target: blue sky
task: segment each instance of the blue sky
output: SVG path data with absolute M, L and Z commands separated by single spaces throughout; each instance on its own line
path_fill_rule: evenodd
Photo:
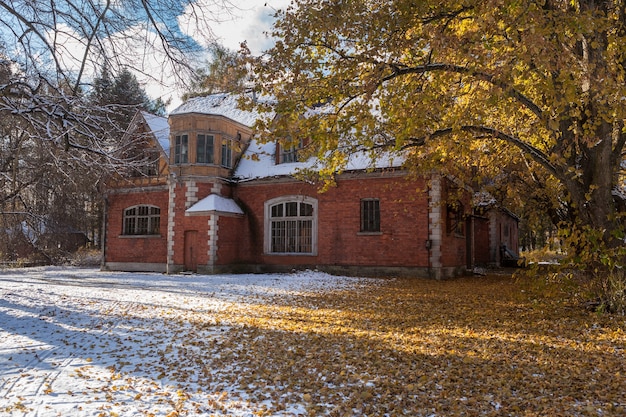
M 246 41 L 252 53 L 259 54 L 273 45 L 273 41 L 265 35 L 271 28 L 274 14 L 277 9 L 284 8 L 289 4 L 291 0 L 231 0 L 231 4 L 235 7 L 228 12 L 217 9 L 212 14 L 219 16 L 219 23 L 211 23 L 211 29 L 216 37 L 218 42 L 232 50 L 238 50 L 241 42 Z M 153 98 L 161 97 L 165 100 L 172 97 L 172 103 L 167 110 L 172 110 L 180 104 L 179 96 L 182 94 L 174 86 L 162 85 L 151 83 L 146 85 L 146 89 Z M 201 44 L 206 44 L 202 33 L 196 32 L 193 23 L 182 23 L 182 27 L 186 34 L 194 38 Z

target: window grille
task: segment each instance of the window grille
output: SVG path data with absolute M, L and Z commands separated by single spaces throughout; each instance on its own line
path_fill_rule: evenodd
M 123 235 L 158 235 L 160 232 L 160 208 L 154 206 L 140 205 L 125 209 L 123 220 Z
M 313 205 L 308 203 L 302 202 L 289 201 L 275 204 L 270 207 L 270 253 L 299 253 L 308 254 L 313 253 L 313 222 L 314 212 Z
M 360 232 L 380 232 L 380 205 L 378 199 L 362 199 L 361 202 L 361 225 Z

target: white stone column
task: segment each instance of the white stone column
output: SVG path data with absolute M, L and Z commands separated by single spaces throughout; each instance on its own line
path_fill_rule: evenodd
M 167 258 L 166 273 L 171 273 L 175 272 L 172 269 L 174 265 L 174 240 L 175 232 L 174 228 L 175 226 L 175 211 L 176 189 L 176 182 L 174 178 L 168 179 L 169 193 L 168 208 L 167 231 Z
M 219 214 L 213 214 L 209 216 L 208 223 L 208 235 L 207 237 L 208 249 L 207 253 L 208 257 L 207 267 L 209 272 L 213 272 L 216 264 L 217 258 L 219 232 L 218 220 L 219 222 Z M 221 195 L 222 185 L 220 182 L 213 182 L 210 192 L 213 194 Z
M 189 180 L 185 182 L 186 187 L 185 198 L 185 207 L 186 209 L 190 207 L 198 201 L 198 188 L 196 182 L 193 180 Z
M 215 266 L 217 258 L 218 240 L 219 235 L 218 232 L 218 226 L 219 214 L 213 214 L 209 216 L 208 223 L 208 261 L 207 265 L 209 270 L 212 272 Z
M 430 241 L 430 247 L 429 262 L 431 269 L 434 278 L 439 279 L 442 277 L 442 251 L 443 229 L 443 215 L 442 190 L 441 179 L 439 176 L 433 175 L 430 180 L 429 197 L 429 212 L 428 216 L 429 222 L 428 229 L 428 237 Z

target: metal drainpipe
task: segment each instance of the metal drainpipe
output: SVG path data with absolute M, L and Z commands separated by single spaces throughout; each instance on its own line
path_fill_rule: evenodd
M 102 223 L 101 238 L 101 270 L 105 270 L 106 249 L 107 237 L 106 233 L 107 229 L 108 205 L 108 198 L 106 193 L 103 198 L 104 202 L 103 207 Z
M 427 191 L 427 206 L 426 215 L 427 219 L 426 223 L 427 227 L 427 233 L 426 237 L 427 237 L 425 244 L 427 249 L 427 265 L 429 278 L 432 271 L 431 258 L 432 242 L 430 238 L 430 209 L 431 205 L 430 186 L 428 181 L 426 185 Z

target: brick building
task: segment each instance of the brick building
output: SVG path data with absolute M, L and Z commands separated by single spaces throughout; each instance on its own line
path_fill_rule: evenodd
M 296 149 L 282 149 L 276 143 L 260 144 L 254 139 L 251 127 L 256 119 L 256 114 L 238 109 L 236 97 L 225 93 L 190 99 L 171 113 L 168 119 L 138 112 L 128 130 L 129 137 L 140 137 L 136 151 L 145 155 L 146 167 L 111 180 L 106 196 L 106 226 L 103 268 L 115 270 L 176 272 L 195 271 L 202 273 L 285 271 L 303 268 L 314 268 L 340 274 L 412 276 L 443 278 L 462 273 L 477 264 L 498 264 L 501 241 L 494 240 L 499 227 L 506 223 L 508 249 L 517 254 L 517 220 L 512 216 L 491 215 L 489 208 L 474 216 L 469 192 L 451 205 L 447 194 L 457 187 L 452 181 L 437 175 L 418 179 L 408 177 L 398 164 L 382 158 L 374 163 L 363 158 L 353 158 L 345 172 L 337 176 L 336 185 L 321 194 L 316 185 L 295 178 L 294 173 L 300 168 L 312 166 L 316 161 L 297 161 Z

